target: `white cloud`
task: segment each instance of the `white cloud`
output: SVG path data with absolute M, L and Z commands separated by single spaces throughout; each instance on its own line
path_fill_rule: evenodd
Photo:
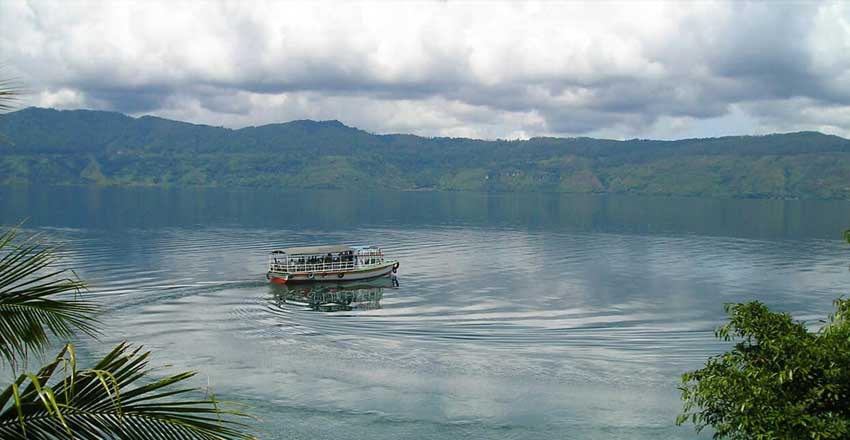
M 0 3 L 0 57 L 35 90 L 30 102 L 39 105 L 112 109 L 135 114 L 150 113 L 173 118 L 233 127 L 302 118 L 332 118 L 376 132 L 413 132 L 418 134 L 494 137 L 588 134 L 615 137 L 677 137 L 694 133 L 714 135 L 788 127 L 848 134 L 847 107 L 850 103 L 850 7 L 843 3 L 623 2 L 578 3 L 390 2 L 176 1 L 39 1 L 5 0 Z M 800 108 L 803 102 L 805 115 L 777 111 L 776 106 Z
M 67 88 L 63 88 L 58 90 L 51 90 L 47 89 L 43 90 L 38 94 L 36 104 L 41 107 L 49 107 L 63 109 L 72 109 L 84 107 L 88 105 L 82 93 L 77 90 Z

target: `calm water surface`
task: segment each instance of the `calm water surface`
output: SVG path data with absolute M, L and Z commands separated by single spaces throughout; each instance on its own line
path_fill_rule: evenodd
M 725 348 L 713 339 L 713 329 L 723 321 L 722 303 L 756 299 L 801 318 L 817 321 L 830 311 L 832 299 L 847 292 L 849 251 L 839 237 L 850 215 L 850 203 L 760 200 L 715 200 L 525 194 L 285 192 L 256 191 L 53 188 L 1 188 L 0 223 L 11 224 L 27 217 L 26 227 L 63 245 L 62 264 L 72 267 L 92 285 L 91 294 L 107 307 L 101 341 L 84 340 L 79 350 L 89 356 L 103 354 L 111 344 L 126 339 L 154 350 L 154 363 L 171 365 L 161 371 L 200 370 L 197 386 L 210 385 L 220 398 L 247 402 L 263 420 L 258 425 L 264 438 L 327 439 L 467 438 L 600 439 L 697 438 L 690 427 L 673 427 L 679 409 L 678 376 Z M 271 288 L 263 277 L 266 254 L 272 248 L 336 242 L 377 244 L 402 262 L 396 287 L 386 282 L 307 289 Z M 349 306 L 322 306 L 315 303 L 340 298 Z

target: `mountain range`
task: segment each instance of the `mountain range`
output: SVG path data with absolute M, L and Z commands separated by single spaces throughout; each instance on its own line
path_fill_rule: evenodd
M 426 137 L 404 134 L 374 134 L 333 121 L 304 120 L 235 129 L 193 124 L 149 116 L 135 118 L 117 112 L 29 108 L 0 115 L 0 184 L 198 186 L 273 188 L 333 188 L 355 190 L 429 190 L 536 191 L 582 193 L 623 193 L 686 196 L 772 198 L 850 199 L 850 139 L 814 132 L 690 139 L 672 141 L 537 137 L 526 140 L 480 140 L 464 138 Z

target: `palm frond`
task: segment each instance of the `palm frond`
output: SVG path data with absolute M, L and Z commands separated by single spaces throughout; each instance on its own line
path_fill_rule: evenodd
M 0 98 L 0 113 L 3 113 L 14 110 L 20 103 L 20 97 L 26 94 L 27 92 L 18 81 L 7 77 L 0 69 Z M 12 141 L 1 133 L 0 134 L 0 143 L 13 144 Z
M 246 425 L 236 420 L 250 416 L 229 407 L 233 404 L 217 401 L 197 388 L 185 387 L 181 383 L 194 376 L 195 372 L 186 372 L 156 380 L 148 378 L 148 352 L 142 352 L 140 346 L 134 349 L 126 343 L 121 343 L 90 369 L 77 370 L 73 346 L 66 346 L 54 360 L 35 374 L 20 376 L 0 394 L 0 439 L 45 439 L 66 438 L 95 439 L 169 439 L 206 440 L 255 439 L 245 432 Z M 173 399 L 190 394 L 199 395 L 191 400 Z
M 90 335 L 97 334 L 95 315 L 99 310 L 94 304 L 76 297 L 86 286 L 69 270 L 52 270 L 51 265 L 55 263 L 53 249 L 38 242 L 37 237 L 32 236 L 19 241 L 17 228 L 12 228 L 0 235 L 0 356 L 13 365 L 32 351 L 40 352 L 48 346 L 50 334 L 68 340 L 76 329 Z
M 0 78 L 0 112 L 10 111 L 16 107 L 19 101 L 21 95 L 25 94 L 25 91 L 19 82 L 10 78 Z

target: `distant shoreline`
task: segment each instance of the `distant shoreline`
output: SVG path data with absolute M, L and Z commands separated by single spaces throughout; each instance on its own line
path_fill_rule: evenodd
M 111 184 L 103 185 L 91 183 L 60 183 L 56 184 L 34 183 L 2 183 L 0 187 L 12 189 L 22 189 L 47 187 L 66 188 L 87 188 L 95 190 L 124 189 L 179 190 L 218 190 L 240 192 L 261 190 L 275 192 L 291 192 L 295 191 L 314 192 L 330 191 L 337 192 L 348 192 L 365 194 L 374 193 L 449 193 L 489 195 L 577 195 L 595 197 L 604 197 L 608 196 L 629 197 L 670 198 L 724 200 L 766 200 L 789 201 L 846 201 L 850 202 L 850 198 L 809 198 L 787 197 L 741 196 L 719 196 L 645 193 L 611 192 L 589 192 L 585 193 L 532 190 L 522 191 L 491 191 L 428 188 L 400 189 L 383 189 L 355 190 L 339 188 L 257 187 L 235 187 L 204 185 L 191 185 L 125 184 L 119 185 Z
M 412 135 L 376 135 L 332 121 L 299 121 L 233 130 L 150 117 L 134 118 L 119 113 L 96 111 L 65 111 L 32 108 L 0 115 L 0 132 L 14 143 L 0 143 L 0 184 L 77 185 L 168 187 L 335 189 L 358 191 L 468 191 L 498 193 L 628 194 L 673 197 L 768 199 L 850 200 L 850 139 L 813 132 L 666 141 L 642 140 L 619 141 L 587 138 L 534 138 L 523 141 L 488 141 L 460 138 L 425 138 Z

